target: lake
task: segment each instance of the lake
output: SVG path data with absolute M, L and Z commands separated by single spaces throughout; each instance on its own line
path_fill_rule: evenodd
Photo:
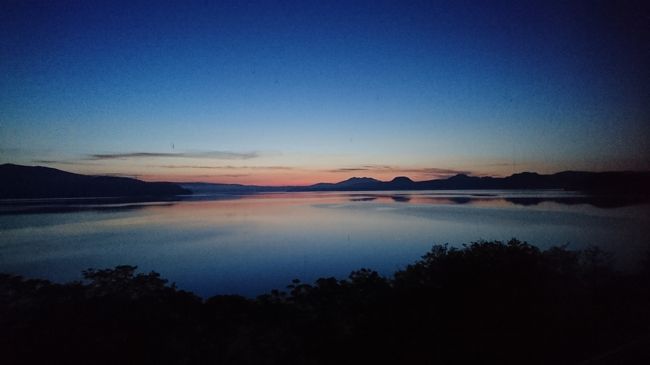
M 83 200 L 61 200 L 18 202 L 1 202 L 0 207 L 0 271 L 62 282 L 80 279 L 82 270 L 89 268 L 107 268 L 122 264 L 137 265 L 142 272 L 156 271 L 182 289 L 189 290 L 205 297 L 217 294 L 238 294 L 253 296 L 267 292 L 273 288 L 284 289 L 295 277 L 309 283 L 319 277 L 345 277 L 354 269 L 370 268 L 387 275 L 417 260 L 435 244 L 457 246 L 479 240 L 506 240 L 515 237 L 542 248 L 567 244 L 569 249 L 580 249 L 592 244 L 615 254 L 616 265 L 623 269 L 633 268 L 639 256 L 648 249 L 650 226 L 650 204 L 610 198 L 593 198 L 575 193 L 559 191 L 400 191 L 396 192 L 342 192 L 253 194 L 249 195 L 195 196 L 186 200 L 138 203 Z

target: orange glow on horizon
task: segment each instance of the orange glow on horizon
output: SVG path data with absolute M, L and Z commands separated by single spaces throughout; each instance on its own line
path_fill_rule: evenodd
M 306 186 L 318 183 L 337 183 L 353 177 L 368 177 L 383 181 L 390 181 L 396 177 L 405 176 L 414 181 L 421 181 L 443 179 L 462 173 L 474 176 L 492 176 L 497 177 L 511 175 L 515 171 L 497 171 L 493 167 L 489 171 L 470 168 L 465 169 L 437 168 L 417 166 L 364 165 L 349 167 L 332 167 L 321 165 L 317 167 L 298 167 L 289 165 L 223 166 L 204 167 L 200 165 L 159 165 L 155 166 L 151 163 L 144 164 L 116 163 L 68 165 L 48 164 L 52 167 L 71 172 L 89 175 L 104 175 L 130 177 L 151 182 L 197 182 L 269 186 Z M 545 172 L 538 170 L 541 174 Z
M 397 170 L 385 170 L 379 171 L 373 170 L 344 172 L 340 171 L 327 171 L 301 170 L 297 169 L 280 173 L 276 171 L 259 171 L 254 173 L 230 174 L 186 174 L 182 173 L 168 174 L 144 174 L 136 176 L 140 180 L 148 181 L 185 182 L 197 182 L 231 184 L 271 186 L 306 186 L 321 183 L 336 183 L 354 177 L 368 177 L 383 181 L 389 181 L 399 176 L 406 176 L 415 181 L 442 179 L 455 175 L 455 173 L 433 175 Z M 471 174 L 479 177 L 485 174 Z

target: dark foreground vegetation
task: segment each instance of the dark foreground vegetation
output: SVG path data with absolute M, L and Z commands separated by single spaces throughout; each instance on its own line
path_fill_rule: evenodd
M 639 271 L 624 273 L 612 270 L 610 257 L 596 248 L 578 252 L 556 247 L 545 251 L 513 239 L 509 242 L 478 242 L 461 249 L 436 246 L 419 261 L 387 278 L 365 269 L 353 272 L 347 280 L 319 279 L 313 284 L 293 283 L 285 293 L 277 291 L 252 299 L 235 296 L 217 296 L 204 300 L 170 285 L 156 273 L 136 274 L 135 267 L 121 266 L 106 270 L 86 270 L 84 281 L 61 285 L 7 275 L 0 276 L 0 351 L 3 363 L 120 364 L 367 364 L 380 363 L 403 364 L 489 363 L 548 364 L 579 363 L 599 364 L 648 363 L 648 335 L 650 327 L 650 263 L 647 257 Z

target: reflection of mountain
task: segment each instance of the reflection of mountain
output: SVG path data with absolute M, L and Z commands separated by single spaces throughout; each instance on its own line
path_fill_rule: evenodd
M 408 196 L 394 195 L 390 197 L 392 198 L 391 199 L 396 202 L 408 202 L 412 199 Z
M 95 212 L 103 212 L 131 211 L 153 207 L 167 207 L 173 205 L 181 199 L 174 197 L 151 197 L 151 201 L 137 197 L 125 198 L 115 197 L 117 198 L 84 198 L 62 199 L 39 199 L 4 201 L 0 205 L 0 215 L 31 214 L 57 213 L 80 212 L 90 211 Z
M 25 166 L 10 164 L 2 164 L 0 168 L 0 198 L 4 199 L 25 198 L 62 198 L 85 197 L 151 197 L 172 196 L 192 193 L 190 191 L 172 183 L 156 182 L 146 182 L 135 179 L 123 177 L 99 176 L 90 176 L 71 173 L 52 168 Z
M 635 195 L 631 196 L 619 195 L 596 195 L 590 195 L 571 197 L 564 197 L 560 196 L 552 197 L 483 197 L 468 196 L 448 197 L 434 196 L 436 197 L 427 197 L 426 201 L 435 204 L 451 204 L 464 205 L 481 204 L 485 205 L 493 204 L 497 204 L 501 202 L 506 202 L 510 204 L 523 206 L 527 207 L 534 206 L 548 202 L 556 204 L 567 205 L 575 205 L 586 204 L 601 208 L 616 208 L 647 203 L 650 201 L 650 197 L 646 195 Z
M 363 202 L 374 201 L 378 198 L 376 197 L 362 197 L 358 198 L 350 198 L 350 201 L 355 202 Z
M 627 196 L 623 195 L 619 196 L 605 195 L 591 195 L 593 196 L 575 197 L 523 197 L 505 198 L 504 200 L 516 205 L 531 206 L 537 205 L 546 202 L 550 202 L 567 205 L 589 204 L 601 208 L 615 208 L 633 205 L 648 202 L 648 196 Z
M 466 204 L 471 203 L 474 199 L 471 197 L 453 197 L 449 198 L 446 198 L 450 201 L 456 204 Z

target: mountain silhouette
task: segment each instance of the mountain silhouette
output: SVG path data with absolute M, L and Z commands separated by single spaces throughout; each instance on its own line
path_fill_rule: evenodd
M 353 177 L 346 180 L 336 183 L 320 183 L 309 186 L 309 190 L 370 190 L 377 189 L 381 186 L 382 182 L 373 178 L 363 177 Z
M 80 175 L 52 168 L 36 166 L 24 166 L 12 164 L 0 165 L 0 199 L 19 198 L 82 197 L 123 197 L 168 196 L 191 194 L 278 192 L 328 191 L 379 191 L 402 190 L 502 190 L 529 189 L 550 189 L 587 192 L 597 194 L 634 195 L 650 193 L 650 172 L 623 171 L 619 172 L 599 172 L 567 171 L 546 175 L 530 172 L 517 173 L 507 177 L 480 177 L 458 174 L 445 179 L 414 181 L 404 176 L 396 177 L 390 181 L 382 181 L 368 177 L 353 177 L 337 183 L 319 183 L 307 186 L 266 186 L 233 184 L 145 182 L 136 179 L 121 177 Z
M 52 168 L 37 166 L 26 166 L 11 164 L 2 164 L 0 168 L 0 199 L 45 198 L 109 197 L 154 197 L 191 194 L 190 190 L 185 189 L 176 184 L 163 182 L 146 182 L 131 178 L 107 176 L 91 176 L 72 173 Z
M 353 178 L 337 183 L 332 184 L 322 183 L 304 187 L 296 187 L 295 190 L 305 191 L 324 190 L 349 190 L 358 191 L 381 190 L 455 190 L 470 189 L 481 190 L 544 189 L 554 189 L 580 191 L 595 193 L 614 193 L 618 194 L 643 193 L 648 193 L 650 185 L 650 172 L 590 172 L 566 171 L 554 174 L 544 175 L 532 172 L 517 173 L 507 177 L 477 177 L 460 174 L 444 179 L 421 181 L 414 181 L 407 177 L 399 176 L 390 181 L 385 182 L 369 178 Z
M 632 171 L 612 172 L 595 172 L 566 171 L 547 175 L 530 172 L 517 173 L 507 177 L 478 177 L 465 174 L 459 174 L 443 179 L 416 181 L 404 176 L 396 177 L 390 181 L 382 181 L 367 177 L 353 177 L 337 183 L 319 183 L 307 186 L 260 186 L 228 184 L 194 183 L 183 184 L 181 185 L 197 193 L 220 193 L 273 192 L 291 191 L 295 192 L 314 191 L 380 191 L 403 190 L 518 190 L 533 189 L 547 189 L 577 191 L 594 194 L 625 195 L 647 195 L 650 191 L 650 172 L 636 172 Z

